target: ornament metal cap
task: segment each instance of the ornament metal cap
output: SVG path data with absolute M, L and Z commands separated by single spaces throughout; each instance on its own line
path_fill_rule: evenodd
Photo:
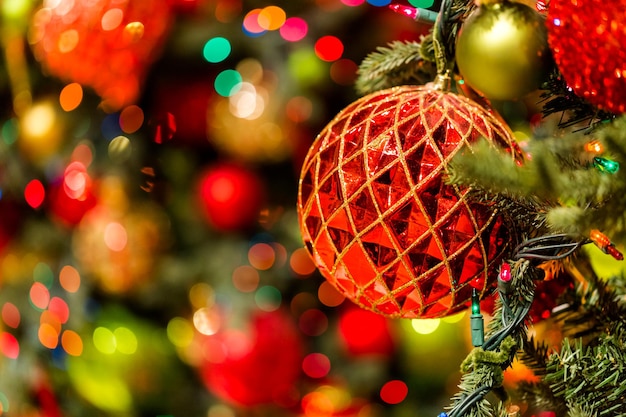
M 436 78 L 433 80 L 432 84 L 434 89 L 442 91 L 449 91 L 451 86 L 451 78 L 449 74 L 449 71 L 445 71 L 447 72 L 437 74 Z

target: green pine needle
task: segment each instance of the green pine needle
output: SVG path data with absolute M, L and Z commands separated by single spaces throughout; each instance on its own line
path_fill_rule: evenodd
M 380 47 L 364 59 L 359 67 L 355 86 L 358 93 L 362 95 L 390 87 L 408 84 L 425 84 L 435 78 L 436 72 L 435 63 L 423 59 L 421 51 L 423 46 L 418 42 L 408 42 L 394 41 L 386 47 Z

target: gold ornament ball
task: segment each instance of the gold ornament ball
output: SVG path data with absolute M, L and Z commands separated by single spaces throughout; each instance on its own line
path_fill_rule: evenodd
M 471 13 L 463 23 L 457 37 L 456 52 L 456 61 L 460 73 L 468 85 L 488 99 L 497 100 L 512 100 L 520 98 L 538 88 L 547 75 L 551 61 L 547 39 L 547 32 L 543 17 L 533 9 L 523 4 L 504 0 L 481 5 Z

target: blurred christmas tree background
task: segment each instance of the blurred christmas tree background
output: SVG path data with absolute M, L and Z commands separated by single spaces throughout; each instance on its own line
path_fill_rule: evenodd
M 458 374 L 458 364 L 466 352 L 464 338 L 456 324 L 442 322 L 434 337 L 421 335 L 435 330 L 437 323 L 398 322 L 356 309 L 318 275 L 302 244 L 296 214 L 297 182 L 301 161 L 318 131 L 342 107 L 358 96 L 354 88 L 357 66 L 367 53 L 392 40 L 417 40 L 429 28 L 373 2 L 328 0 L 271 2 L 227 0 L 115 1 L 7 1 L 2 2 L 3 55 L 0 76 L 2 103 L 1 179 L 2 311 L 0 400 L 3 414 L 21 416 L 120 415 L 147 416 L 225 416 L 247 414 L 312 415 L 357 414 L 399 403 L 396 414 L 422 409 L 438 412 Z
M 297 213 L 298 182 L 303 162 L 317 134 L 342 109 L 368 91 L 388 86 L 357 83 L 360 64 L 369 56 L 370 71 L 377 58 L 369 54 L 395 42 L 414 45 L 431 32 L 434 19 L 417 20 L 405 12 L 418 8 L 438 12 L 442 1 L 409 0 L 392 10 L 386 0 L 305 0 L 297 1 L 205 0 L 4 0 L 1 5 L 3 54 L 0 60 L 0 251 L 0 414 L 12 416 L 210 416 L 275 415 L 312 417 L 437 415 L 447 407 L 461 380 L 459 366 L 472 347 L 468 312 L 437 318 L 390 318 L 359 308 L 321 276 L 304 245 Z M 522 144 L 556 123 L 540 124 L 539 92 L 533 92 L 523 100 L 494 100 L 494 104 Z M 548 318 L 560 294 L 574 286 L 568 274 L 537 291 L 531 314 L 535 323 L 531 333 L 559 346 L 564 335 Z M 596 274 L 606 278 L 622 268 L 605 254 L 590 248 Z M 504 373 L 505 387 L 537 379 L 528 368 L 517 362 Z M 435 65 L 421 63 L 418 72 L 396 73 L 397 78 L 428 82 Z

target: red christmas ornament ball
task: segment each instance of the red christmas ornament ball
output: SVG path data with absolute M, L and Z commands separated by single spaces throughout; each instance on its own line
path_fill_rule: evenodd
M 266 404 L 275 404 L 281 406 L 294 405 L 294 387 L 301 374 L 303 351 L 302 341 L 296 326 L 284 311 L 277 310 L 272 312 L 257 311 L 252 316 L 248 328 L 240 330 L 232 328 L 228 328 L 204 339 L 203 347 L 207 353 L 200 369 L 202 378 L 207 388 L 219 398 L 234 405 L 250 407 Z
M 622 29 L 626 24 L 626 0 L 616 0 L 609 2 L 597 0 L 552 0 L 549 4 L 547 17 L 548 41 L 556 63 L 566 83 L 573 89 L 574 93 L 600 108 L 615 113 L 624 113 L 626 109 L 626 50 L 622 47 L 626 42 L 626 32 Z
M 172 19 L 168 0 L 60 0 L 46 3 L 34 14 L 29 37 L 35 57 L 49 74 L 66 81 L 79 83 L 92 88 L 103 100 L 103 107 L 108 111 L 115 111 L 138 100 L 141 85 L 149 66 L 157 57 L 164 42 Z
M 206 216 L 208 223 L 219 231 L 231 231 L 242 230 L 253 226 L 258 220 L 265 199 L 264 186 L 257 174 L 243 166 L 232 163 L 220 163 L 206 170 L 200 177 L 198 194 L 201 209 Z
M 479 280 L 481 294 L 491 285 L 499 262 L 509 249 L 510 237 L 502 218 L 489 204 L 470 201 L 467 196 L 470 188 L 446 184 L 447 164 L 456 154 L 468 149 L 481 138 L 511 154 L 511 158 L 521 159 L 521 154 L 505 125 L 491 113 L 465 97 L 441 90 L 433 84 L 423 86 L 404 86 L 379 91 L 361 98 L 342 110 L 323 130 L 314 142 L 302 166 L 298 200 L 300 227 L 305 244 L 322 275 L 348 298 L 360 306 L 386 316 L 412 318 L 434 318 L 452 314 L 466 307 L 471 298 L 472 281 Z

